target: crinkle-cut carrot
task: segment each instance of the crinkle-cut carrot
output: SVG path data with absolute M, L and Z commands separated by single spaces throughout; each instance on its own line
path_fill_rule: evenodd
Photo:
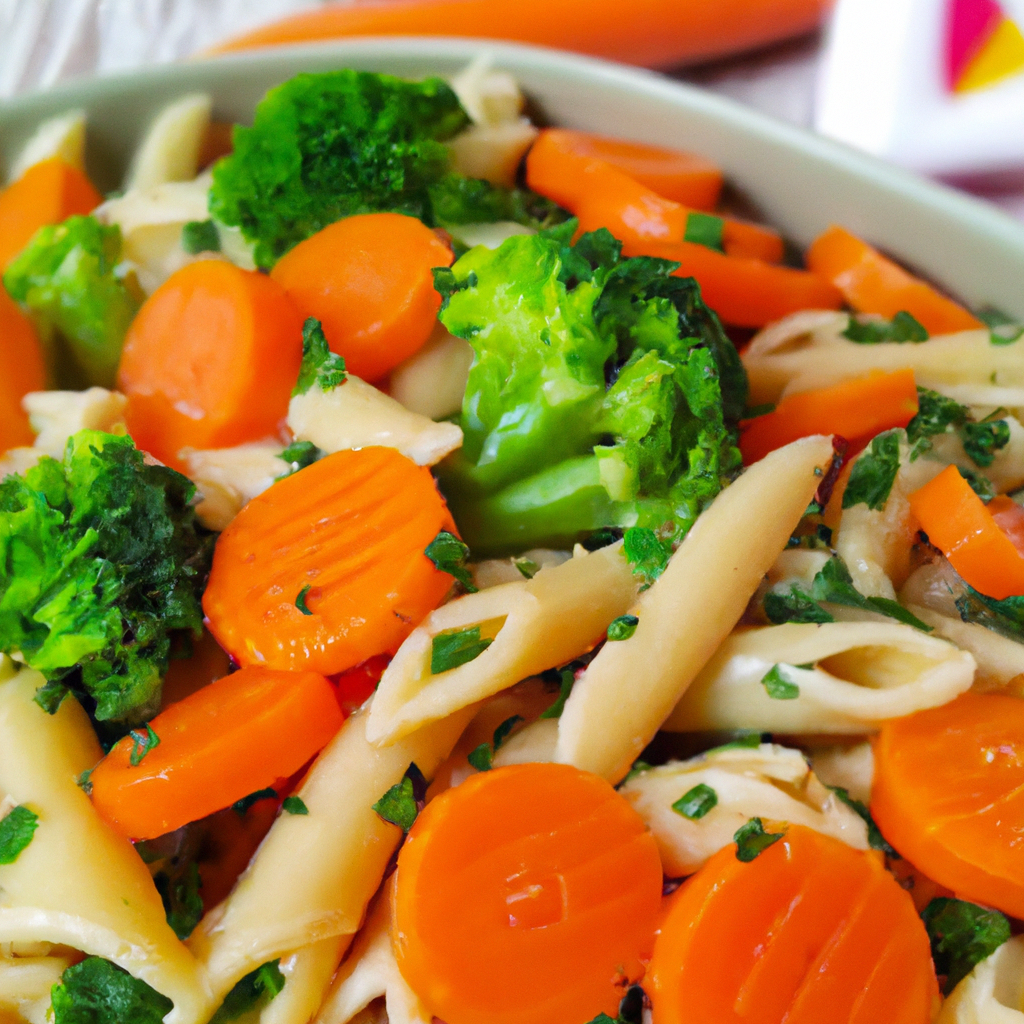
M 996 908 L 1014 917 L 1024 917 L 1024 700 L 1008 695 L 967 693 L 948 704 L 884 723 L 874 746 L 875 768 L 870 812 L 890 843 L 929 876 L 955 892 L 961 898 Z
M 451 265 L 454 256 L 450 248 L 418 219 L 395 213 L 375 213 L 352 216 L 327 226 L 286 253 L 274 267 L 270 275 L 290 295 L 303 317 L 314 317 L 320 321 L 331 350 L 343 356 L 349 371 L 364 380 L 376 381 L 421 348 L 434 329 L 441 300 L 433 285 L 432 268 Z
M 722 849 L 678 891 L 663 925 L 645 981 L 656 1024 L 852 1024 L 929 1024 L 939 997 L 927 934 L 911 900 L 872 851 L 857 851 L 837 840 L 802 826 L 765 826 L 765 830 L 786 833 L 748 862 L 740 861 L 734 843 Z
M 219 538 L 203 603 L 211 632 L 238 663 L 284 669 L 311 669 L 333 676 L 382 653 L 393 653 L 417 624 L 443 600 L 451 585 L 451 576 L 438 570 L 423 552 L 442 529 L 455 533 L 453 521 L 430 473 L 391 448 L 373 447 L 335 453 L 280 481 L 247 504 Z
M 206 816 L 297 771 L 327 743 L 345 720 L 329 682 L 316 672 L 282 672 L 251 666 L 222 678 L 163 711 L 146 727 L 135 730 L 116 744 L 91 774 L 92 799 L 99 813 L 118 831 L 132 839 L 155 838 Z
M 182 468 L 179 454 L 182 448 L 210 449 L 228 447 L 279 433 L 302 359 L 302 317 L 279 284 L 263 274 L 244 270 L 218 258 L 196 261 L 176 272 L 145 301 L 126 335 L 119 371 L 119 388 L 128 396 L 127 423 L 137 445 L 173 467 Z
M 615 983 L 639 978 L 652 945 L 661 900 L 662 872 L 655 841 L 631 805 L 604 780 L 566 764 L 518 764 L 480 773 L 432 800 L 416 820 L 399 855 L 395 893 L 393 942 L 401 973 L 429 1010 L 449 1024 L 560 1024 L 590 1021 L 600 1013 L 614 1014 L 623 989 Z
M 32 444 L 34 439 L 27 415 L 22 408 L 21 399 L 27 393 L 45 388 L 45 367 L 43 355 L 35 329 L 31 322 L 0 285 L 0 454 L 12 447 Z
M 740 448 L 747 466 L 758 461 L 770 452 L 802 437 L 820 434 L 842 436 L 856 449 L 884 430 L 906 426 L 919 409 L 913 369 L 902 369 L 891 372 L 873 371 L 866 376 L 827 387 L 785 396 L 773 411 L 748 421 L 741 434 Z
M 628 256 L 648 255 L 671 260 L 680 264 L 675 276 L 695 278 L 700 285 L 703 299 L 726 323 L 739 327 L 760 327 L 792 313 L 807 309 L 839 309 L 843 302 L 841 292 L 827 280 L 811 272 L 768 263 L 758 259 L 734 258 L 699 244 L 684 241 L 671 243 L 626 241 L 623 251 Z
M 849 305 L 859 312 L 878 314 L 890 319 L 902 311 L 909 312 L 933 335 L 980 328 L 985 326 L 965 308 L 910 273 L 840 226 L 832 226 L 813 242 L 806 254 L 807 267 L 839 287 Z
M 696 154 L 562 128 L 543 129 L 531 148 L 528 164 L 532 187 L 566 208 L 578 198 L 579 183 L 575 174 L 566 172 L 575 160 L 585 161 L 600 160 L 611 165 L 662 197 L 701 211 L 712 211 L 717 204 L 723 181 L 722 172 L 714 163 Z
M 964 580 L 981 593 L 999 600 L 1024 593 L 1024 556 L 955 466 L 950 466 L 909 497 L 911 511 L 933 545 L 941 551 Z
M 46 225 L 58 224 L 70 216 L 88 214 L 103 202 L 103 198 L 83 172 L 57 156 L 33 165 L 19 178 L 0 193 L 0 271 L 5 271 L 13 259 L 21 252 L 38 229 Z

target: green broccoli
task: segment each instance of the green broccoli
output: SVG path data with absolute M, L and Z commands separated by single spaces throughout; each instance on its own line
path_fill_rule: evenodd
M 10 475 L 0 483 L 0 651 L 16 655 L 48 679 L 35 698 L 46 710 L 55 711 L 69 688 L 82 696 L 98 722 L 114 722 L 122 731 L 156 713 L 174 631 L 189 630 L 198 637 L 202 623 L 201 596 L 209 569 L 213 539 L 197 526 L 191 502 L 195 488 L 186 478 L 169 468 L 148 464 L 129 438 L 86 430 L 70 438 L 62 461 L 46 457 L 22 476 Z
M 254 256 L 259 267 L 268 268 L 294 245 L 339 219 L 364 212 L 391 211 L 417 216 L 430 226 L 509 219 L 537 226 L 565 218 L 564 212 L 528 190 L 506 189 L 450 172 L 446 142 L 470 123 L 453 90 L 439 77 L 413 82 L 386 75 L 342 70 L 319 74 L 301 74 L 270 91 L 257 107 L 252 128 L 235 127 L 233 153 L 215 166 L 209 206 L 211 215 L 220 223 L 239 227 L 247 240 L 255 244 Z
M 440 468 L 442 483 L 464 538 L 477 553 L 521 550 L 538 544 L 566 545 L 604 526 L 643 526 L 679 540 L 740 464 L 735 428 L 746 402 L 747 384 L 741 362 L 713 313 L 702 303 L 695 281 L 671 277 L 677 264 L 649 258 L 621 259 L 621 245 L 605 230 L 583 236 L 575 246 L 568 245 L 574 223 L 532 236 L 514 236 L 495 251 L 478 248 L 467 253 L 450 269 L 434 272 L 445 301 L 440 318 L 452 333 L 469 340 L 475 352 L 462 410 L 463 448 Z
M 119 227 L 102 225 L 92 216 L 72 216 L 59 225 L 41 227 L 4 274 L 3 282 L 10 295 L 36 313 L 44 325 L 58 333 L 67 349 L 61 355 L 68 365 L 60 368 L 69 385 L 113 386 L 124 337 L 141 301 L 119 272 L 122 243 Z

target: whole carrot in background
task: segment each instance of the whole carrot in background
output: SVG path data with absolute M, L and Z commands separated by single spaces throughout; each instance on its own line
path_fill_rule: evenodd
M 120 389 L 129 397 L 127 412 L 128 427 L 138 446 L 175 468 L 182 467 L 178 455 L 183 447 L 202 449 L 226 447 L 276 434 L 287 412 L 291 390 L 298 376 L 302 351 L 302 318 L 280 285 L 263 274 L 242 270 L 220 259 L 193 262 L 174 274 L 145 301 L 126 335 L 118 377 Z
M 28 392 L 42 389 L 45 385 L 45 367 L 41 348 L 33 325 L 0 285 L 0 364 L 3 368 L 0 378 L 0 454 L 12 447 L 32 444 L 34 437 L 27 415 L 21 407 L 21 399 Z
M 512 4 L 493 0 L 365 0 L 293 16 L 220 45 L 219 52 L 359 35 L 439 35 L 510 40 L 572 50 L 609 59 L 655 67 L 660 67 L 727 54 L 810 31 L 819 25 L 834 0 L 654 0 L 637 0 L 624 8 L 620 0 L 590 0 L 583 9 L 577 0 L 520 0 Z

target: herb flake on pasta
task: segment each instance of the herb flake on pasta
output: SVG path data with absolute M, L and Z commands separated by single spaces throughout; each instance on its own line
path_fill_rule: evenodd
M 623 553 L 633 567 L 633 572 L 642 582 L 645 589 L 651 586 L 664 571 L 671 557 L 671 545 L 661 540 L 652 529 L 644 527 L 633 527 L 625 531 L 623 539 Z
M 298 796 L 291 795 L 285 798 L 282 804 L 282 808 L 287 814 L 294 815 L 305 816 L 309 814 L 308 808 L 304 801 Z
M 384 820 L 399 827 L 407 833 L 414 823 L 425 798 L 426 782 L 416 763 L 411 763 L 402 780 L 390 788 L 371 808 Z
M 201 881 L 197 863 L 192 860 L 182 866 L 174 865 L 175 858 L 171 858 L 167 870 L 158 871 L 154 876 L 154 884 L 161 897 L 164 906 L 167 922 L 180 940 L 184 941 L 191 935 L 203 915 L 203 903 L 200 895 Z
M 277 457 L 287 464 L 289 468 L 284 473 L 275 478 L 282 479 L 310 466 L 325 454 L 322 450 L 317 447 L 313 442 L 302 440 L 294 441 L 283 450 Z
M 635 615 L 625 614 L 617 618 L 610 623 L 607 630 L 607 637 L 608 641 L 616 642 L 627 640 L 633 636 L 637 628 L 640 619 Z
M 985 307 L 974 314 L 989 328 L 990 336 L 990 343 L 997 346 L 1007 345 L 1016 342 L 1024 333 L 1024 326 L 1018 323 L 1002 311 L 992 307 Z
M 765 674 L 761 681 L 770 699 L 786 700 L 797 699 L 800 694 L 799 686 L 786 679 L 781 670 L 782 666 L 776 664 Z
M 575 682 L 575 672 L 570 668 L 563 668 L 558 672 L 559 680 L 559 692 L 558 696 L 552 705 L 540 714 L 540 719 L 558 719 L 561 715 Z
M 930 942 L 937 973 L 945 976 L 943 995 L 948 995 L 959 982 L 970 973 L 974 966 L 989 956 L 1011 937 L 1009 921 L 1002 913 L 962 900 L 940 897 L 929 902 L 922 914 Z
M 900 855 L 885 839 L 865 804 L 851 796 L 845 787 L 831 787 L 838 799 L 856 813 L 867 824 L 868 840 L 869 846 L 884 853 L 889 858 L 895 860 L 901 859 Z
M 320 322 L 311 316 L 304 323 L 302 333 L 302 359 L 296 384 L 292 392 L 293 396 L 305 395 L 315 384 L 321 391 L 327 392 L 345 383 L 347 374 L 344 357 L 331 352 Z
M 161 1024 L 163 1019 L 173 1008 L 173 1002 L 140 979 L 134 977 L 120 967 L 104 959 L 92 956 L 68 968 L 62 974 L 60 982 L 53 987 L 51 996 L 53 1024 Z
M 210 219 L 200 221 L 190 221 L 184 224 L 181 233 L 181 245 L 185 252 L 191 255 L 196 255 L 206 252 L 219 252 L 221 248 L 219 235 L 215 223 Z
M 0 820 L 0 865 L 12 864 L 31 843 L 38 824 L 38 816 L 24 805 L 17 805 Z
M 446 530 L 441 530 L 426 548 L 424 553 L 437 569 L 450 575 L 469 593 L 477 593 L 477 588 L 473 582 L 472 576 L 466 564 L 470 554 L 468 546 L 458 537 Z
M 1009 425 L 1005 419 L 990 420 L 977 423 L 965 423 L 958 431 L 966 453 L 977 466 L 984 468 L 991 466 L 995 458 L 995 453 L 1005 447 L 1010 441 Z
M 851 315 L 848 326 L 843 332 L 843 336 L 859 344 L 902 343 L 920 343 L 928 340 L 928 331 L 913 315 L 906 311 L 898 311 L 890 321 L 875 319 L 861 320 Z
M 451 631 L 438 634 L 432 638 L 431 649 L 431 672 L 435 675 L 449 671 L 473 660 L 485 651 L 494 642 L 492 638 L 481 637 L 481 630 L 478 625 L 460 630 Z
M 467 758 L 470 764 L 478 771 L 489 771 L 493 766 L 493 757 L 505 742 L 513 730 L 524 719 L 519 715 L 513 715 L 506 719 L 498 725 L 493 734 L 493 743 L 485 742 L 479 745 L 470 752 Z
M 918 411 L 906 427 L 907 438 L 912 444 L 934 436 L 942 434 L 967 422 L 969 415 L 968 407 L 960 404 L 953 399 L 926 388 L 918 386 Z
M 683 796 L 671 805 L 673 811 L 690 820 L 696 821 L 701 819 L 717 805 L 718 801 L 716 790 L 704 783 L 699 783 L 686 792 Z
M 837 556 L 829 560 L 815 576 L 812 584 L 811 595 L 814 601 L 837 604 L 876 612 L 918 629 L 924 632 L 932 632 L 933 628 L 919 619 L 894 600 L 877 597 L 866 597 L 856 590 L 848 569 L 843 561 Z
M 853 464 L 848 483 L 842 497 L 842 508 L 847 509 L 863 503 L 873 510 L 881 510 L 886 504 L 898 471 L 900 462 L 900 430 L 890 430 L 876 436 L 869 447 Z
M 739 861 L 746 863 L 750 862 L 785 835 L 785 831 L 777 833 L 766 832 L 761 818 L 753 817 L 737 830 L 733 838 L 737 845 L 736 856 Z
M 220 1007 L 211 1019 L 210 1024 L 226 1024 L 254 1011 L 262 1009 L 274 999 L 284 988 L 286 979 L 280 968 L 280 960 L 276 959 L 263 964 L 245 976 L 229 991 Z
M 835 621 L 834 617 L 805 592 L 794 584 L 788 592 L 769 590 L 764 597 L 763 606 L 766 617 L 774 624 L 781 624 L 789 622 L 800 623 L 829 623 Z
M 129 758 L 129 762 L 132 767 L 137 767 L 151 751 L 160 745 L 160 739 L 149 723 L 146 723 L 143 729 L 132 729 L 129 734 L 133 742 Z

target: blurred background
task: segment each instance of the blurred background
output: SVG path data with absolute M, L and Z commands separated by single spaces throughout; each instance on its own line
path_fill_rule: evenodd
M 415 34 L 484 36 L 551 45 L 651 68 L 723 94 L 787 122 L 809 128 L 984 197 L 1024 221 L 1024 34 L 1024 0 L 631 0 L 457 0 L 0 0 L 0 99 L 67 80 L 196 57 L 214 50 L 285 44 L 349 35 Z

